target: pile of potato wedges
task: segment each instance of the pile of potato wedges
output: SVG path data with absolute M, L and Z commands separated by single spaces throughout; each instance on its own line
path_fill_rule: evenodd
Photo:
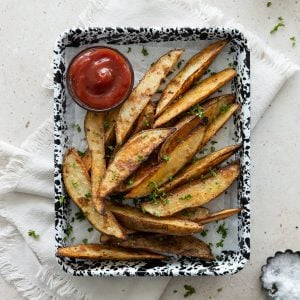
M 65 190 L 95 229 L 102 233 L 98 244 L 83 244 L 57 248 L 57 256 L 102 260 L 119 260 L 164 259 L 170 254 L 209 260 L 214 258 L 209 246 L 193 235 L 204 230 L 205 224 L 227 218 L 240 212 L 241 208 L 230 208 L 216 212 L 212 212 L 203 206 L 219 196 L 229 188 L 239 175 L 240 165 L 239 161 L 222 164 L 239 150 L 241 145 L 231 145 L 201 157 L 197 155 L 239 108 L 234 95 L 229 94 L 208 98 L 236 76 L 236 70 L 229 68 L 202 79 L 211 64 L 229 41 L 221 40 L 211 44 L 189 59 L 180 71 L 170 81 L 167 76 L 180 59 L 184 50 L 172 50 L 160 57 L 150 68 L 121 107 L 105 113 L 87 112 L 84 121 L 85 134 L 88 146 L 83 156 L 74 148 L 69 149 L 65 155 L 62 170 Z M 168 81 L 157 102 L 151 101 L 163 82 Z

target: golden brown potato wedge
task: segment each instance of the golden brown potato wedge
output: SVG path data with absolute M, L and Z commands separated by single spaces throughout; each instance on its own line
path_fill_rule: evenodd
M 119 112 L 119 108 L 116 108 L 116 109 L 109 111 L 106 116 L 104 121 L 105 139 L 105 144 L 106 146 L 113 145 L 115 141 L 115 125 L 117 117 Z
M 145 107 L 149 102 L 158 89 L 162 81 L 166 76 L 175 64 L 183 52 L 183 50 L 172 50 L 164 55 L 148 70 L 143 78 L 135 88 L 129 97 L 124 103 L 121 108 L 117 119 L 116 126 L 116 136 L 117 144 L 122 144 L 125 140 L 134 123 L 138 118 L 141 113 Z
M 218 212 L 211 214 L 204 218 L 196 220 L 192 220 L 201 224 L 205 224 L 224 219 L 228 218 L 240 212 L 241 210 L 241 208 L 234 208 L 232 209 L 228 209 L 222 210 Z
M 147 177 L 144 181 L 134 188 L 127 194 L 126 193 L 125 198 L 137 198 L 145 196 L 149 194 L 156 188 L 162 185 L 169 180 L 173 176 L 185 165 L 189 162 L 199 149 L 199 147 L 202 143 L 202 139 L 205 133 L 205 125 L 200 125 L 192 131 L 190 135 L 177 146 L 165 159 L 160 165 L 157 171 L 153 174 Z
M 162 129 L 155 129 L 145 130 L 138 133 L 128 140 L 128 141 L 116 154 L 111 163 L 108 167 L 107 171 L 101 185 L 100 197 L 105 197 L 114 190 L 126 179 L 148 158 L 152 151 L 156 148 L 174 131 L 173 128 L 164 128 Z
M 240 107 L 240 105 L 236 103 L 231 104 L 233 105 L 228 106 L 227 110 L 219 114 L 219 116 L 209 125 L 208 126 L 202 141 L 202 146 L 203 146 L 215 135 L 230 118 Z
M 151 101 L 145 107 L 139 117 L 136 124 L 134 129 L 132 135 L 143 130 L 153 128 L 154 120 L 154 107 Z
M 82 161 L 87 171 L 90 172 L 91 168 L 91 163 L 92 165 L 91 159 L 91 155 L 89 149 L 87 149 L 84 153 L 81 159 L 82 159 Z
M 74 202 L 81 210 L 84 214 L 90 223 L 99 231 L 105 233 L 109 235 L 113 235 L 119 238 L 124 239 L 125 235 L 122 228 L 117 221 L 110 211 L 106 210 L 104 215 L 100 215 L 95 209 L 93 203 L 91 199 L 91 186 L 90 179 L 89 175 L 82 162 L 76 150 L 72 148 L 66 154 L 64 158 L 63 167 L 63 178 L 65 187 L 68 194 Z
M 104 126 L 103 128 L 104 120 L 104 113 L 100 113 L 88 111 L 86 114 L 84 124 L 85 132 L 88 145 L 91 157 L 91 177 L 92 195 L 92 199 L 95 208 L 101 215 L 104 211 L 104 200 L 100 197 L 99 192 L 100 184 L 105 174 L 106 166 L 105 156 L 104 137 Z
M 124 225 L 127 228 L 132 229 L 137 231 L 148 232 L 152 232 L 173 235 L 187 235 L 202 231 L 203 227 L 197 223 L 184 220 L 177 219 L 173 217 L 169 218 L 161 218 L 153 216 L 146 214 L 135 208 L 128 206 L 122 206 L 111 203 L 107 204 L 109 208 L 116 217 L 120 223 Z
M 202 241 L 198 239 L 193 236 L 175 236 L 156 234 L 133 234 L 126 240 L 119 240 L 115 238 L 105 235 L 101 235 L 101 242 L 107 244 L 114 246 L 120 246 L 126 248 L 145 250 L 158 253 L 166 253 L 180 255 L 188 257 L 195 257 L 206 260 L 210 260 L 214 258 L 209 247 Z
M 209 154 L 205 156 L 199 160 L 193 162 L 185 168 L 171 181 L 162 186 L 160 190 L 165 192 L 170 191 L 175 188 L 186 183 L 199 178 L 202 175 L 206 173 L 211 169 L 218 165 L 224 161 L 236 152 L 241 147 L 241 143 L 236 145 L 228 146 L 217 151 Z
M 153 127 L 159 127 L 166 123 L 183 112 L 195 105 L 202 102 L 221 87 L 231 80 L 237 74 L 235 70 L 231 68 L 228 68 L 209 77 L 201 82 L 195 87 L 189 90 L 184 94 L 182 98 L 179 99 L 168 107 L 156 120 Z
M 179 96 L 189 89 L 189 87 L 203 75 L 209 66 L 224 47 L 228 42 L 228 40 L 222 40 L 211 44 L 198 53 L 193 56 L 186 64 L 182 70 L 171 80 L 164 90 L 158 103 L 156 110 L 156 116 L 160 115 L 165 109 L 169 105 Z
M 240 166 L 239 162 L 234 162 L 221 168 L 208 178 L 193 181 L 191 184 L 187 184 L 173 191 L 172 194 L 167 194 L 164 199 L 160 199 L 155 202 L 146 202 L 141 205 L 143 210 L 153 215 L 157 215 L 162 217 L 166 216 L 170 216 L 186 208 L 195 207 L 203 205 L 214 199 L 230 187 L 231 185 L 238 176 L 240 172 Z M 164 200 L 168 198 L 168 201 Z
M 204 207 L 195 207 L 191 208 L 188 208 L 181 211 L 180 211 L 173 216 L 180 219 L 188 220 L 194 222 L 200 222 L 198 221 L 208 217 L 210 213 L 209 209 Z
M 165 258 L 165 256 L 144 251 L 138 250 L 133 251 L 125 249 L 120 247 L 116 247 L 107 245 L 93 244 L 81 244 L 72 246 L 60 248 L 57 249 L 56 255 L 62 257 L 66 257 L 82 259 L 101 260 L 108 260 L 129 261 L 149 259 L 161 259 Z

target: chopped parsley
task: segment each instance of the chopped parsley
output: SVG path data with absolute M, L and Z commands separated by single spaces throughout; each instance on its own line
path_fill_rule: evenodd
M 114 181 L 118 176 L 117 172 L 115 171 L 111 171 L 112 175 L 111 181 Z
M 189 113 L 190 111 L 190 114 L 198 116 L 200 118 L 201 118 L 205 116 L 205 112 L 203 108 L 198 104 L 194 106 L 190 109 Z
M 75 241 L 75 237 L 72 237 L 71 239 L 71 243 L 73 243 Z
M 160 191 L 156 182 L 153 181 L 149 183 L 148 187 L 152 190 L 151 192 L 148 196 L 148 200 L 154 205 L 158 205 L 159 204 L 158 200 L 164 201 L 164 203 L 168 202 L 170 200 L 165 198 L 166 194 L 165 192 Z
M 78 212 L 76 212 L 75 215 L 76 220 L 80 221 L 80 222 L 86 219 L 85 215 L 80 211 Z
M 84 197 L 88 199 L 91 198 L 92 194 L 91 196 L 91 192 L 86 192 L 88 193 L 85 193 Z
M 137 161 L 140 162 L 142 162 L 144 158 L 142 155 L 138 155 L 137 157 Z
M 222 105 L 220 109 L 220 113 L 223 114 L 228 111 L 231 105 L 230 104 L 226 104 L 226 103 Z
M 146 113 L 145 118 L 144 124 L 147 128 L 148 127 L 150 126 L 149 115 L 147 114 Z
M 224 239 L 220 240 L 220 241 L 216 243 L 216 247 L 219 248 L 220 247 L 221 249 L 224 245 L 223 242 L 224 244 Z
M 282 17 L 278 17 L 278 22 L 270 32 L 272 34 L 273 34 L 278 31 L 278 30 L 280 27 L 284 27 L 285 26 L 284 21 Z
M 92 232 L 94 229 L 95 228 L 91 227 L 87 229 L 88 232 Z
M 65 232 L 68 238 L 70 236 L 73 231 L 73 227 L 70 225 L 68 225 L 68 226 L 65 231 Z
M 294 36 L 292 37 L 290 37 L 290 41 L 291 41 L 293 47 L 297 46 L 296 45 L 296 37 Z
M 85 244 L 89 243 L 88 242 L 88 239 L 86 238 L 85 238 L 81 241 Z
M 181 66 L 184 61 L 185 60 L 180 60 L 177 65 L 177 67 L 179 70 Z
M 29 230 L 28 232 L 28 236 L 29 236 L 35 239 L 36 240 L 38 240 L 40 236 L 41 235 L 37 234 L 34 230 Z
M 217 291 L 220 292 L 222 291 L 222 288 L 218 288 Z M 269 3 L 270 3 L 270 2 L 269 1 Z
M 65 196 L 60 196 L 59 199 L 58 199 L 60 204 L 63 205 L 65 202 Z
M 78 186 L 78 182 L 74 181 L 71 182 L 71 183 L 74 188 L 77 188 Z
M 219 143 L 216 141 L 212 140 L 210 143 L 213 145 Z
M 266 6 L 269 7 L 272 5 L 272 2 L 268 1 L 270 2 L 267 2 Z
M 173 290 L 173 293 L 177 293 L 178 291 L 177 290 Z
M 163 205 L 168 205 L 170 203 L 170 199 L 169 198 L 165 198 L 163 201 Z
M 204 74 L 205 75 L 209 74 L 211 71 L 210 69 L 207 69 Z
M 163 160 L 167 162 L 168 160 L 169 162 L 170 157 L 166 154 L 165 153 L 162 157 Z
M 208 230 L 206 230 L 208 229 L 204 230 L 200 233 L 202 237 L 203 237 L 207 236 Z
M 108 145 L 107 148 L 111 151 L 115 150 L 114 149 L 114 146 L 112 145 Z
M 83 157 L 85 153 L 79 150 L 77 150 L 78 155 L 82 158 Z
M 216 147 L 212 146 L 210 148 L 211 153 L 215 152 L 215 148 Z
M 175 178 L 172 176 L 168 176 L 168 180 L 171 181 Z
M 185 200 L 193 198 L 192 197 L 192 195 L 190 194 L 188 194 L 179 198 L 181 200 Z
M 104 121 L 103 125 L 104 129 L 108 129 L 110 126 L 109 122 L 108 121 Z
M 128 47 L 127 52 L 128 53 L 130 53 L 132 49 L 130 48 L 132 47 Z
M 227 237 L 228 230 L 229 229 L 225 227 L 225 223 L 224 223 L 220 225 L 219 225 L 217 229 L 217 233 L 221 235 L 223 240 L 224 239 Z
M 162 93 L 164 91 L 161 89 L 159 89 L 155 92 L 158 93 Z
M 190 296 L 195 293 L 196 293 L 196 292 L 195 288 L 190 285 L 185 284 L 184 287 L 184 288 L 186 291 L 184 295 L 184 298 L 186 298 Z
M 81 132 L 81 128 L 79 124 L 73 123 L 71 125 L 72 128 L 77 130 L 78 134 L 79 133 Z
M 134 181 L 134 178 L 132 178 L 128 180 L 127 185 L 129 186 L 133 185 Z
M 148 56 L 149 54 L 147 49 L 143 46 L 142 51 L 141 49 L 141 53 L 145 56 Z

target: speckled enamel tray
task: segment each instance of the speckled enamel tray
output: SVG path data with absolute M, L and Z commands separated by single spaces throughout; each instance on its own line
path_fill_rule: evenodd
M 211 28 L 94 28 L 68 30 L 60 36 L 55 45 L 54 54 L 54 154 L 55 171 L 54 176 L 55 200 L 55 212 L 56 246 L 61 247 L 66 245 L 67 228 L 70 221 L 70 203 L 69 199 L 62 204 L 59 199 L 65 192 L 63 184 L 61 171 L 63 156 L 68 146 L 68 125 L 65 118 L 68 107 L 66 103 L 66 48 L 103 43 L 113 45 L 131 45 L 151 43 L 155 42 L 159 46 L 161 42 L 172 41 L 200 42 L 206 40 L 230 38 L 230 48 L 238 75 L 232 82 L 231 89 L 236 95 L 237 102 L 241 104 L 241 109 L 234 115 L 234 142 L 242 142 L 242 148 L 235 156 L 240 159 L 241 167 L 241 173 L 233 195 L 237 200 L 237 204 L 243 208 L 237 219 L 237 241 L 236 250 L 224 250 L 216 260 L 207 262 L 198 259 L 173 256 L 167 260 L 159 261 L 118 262 L 106 261 L 93 261 L 62 258 L 56 258 L 64 271 L 77 276 L 175 276 L 182 275 L 187 276 L 232 274 L 242 269 L 250 257 L 250 56 L 246 41 L 243 35 L 237 29 Z

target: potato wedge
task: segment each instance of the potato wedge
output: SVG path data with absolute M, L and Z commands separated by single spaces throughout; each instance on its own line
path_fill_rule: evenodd
M 199 178 L 202 175 L 206 173 L 211 169 L 218 165 L 224 161 L 236 152 L 241 147 L 241 143 L 236 145 L 228 146 L 218 151 L 209 154 L 197 161 L 193 162 L 185 168 L 171 181 L 162 186 L 159 190 L 166 192 L 186 183 Z
M 101 238 L 102 243 L 114 246 L 120 246 L 126 248 L 145 250 L 157 253 L 164 253 L 180 255 L 187 257 L 195 257 L 206 260 L 210 260 L 214 258 L 209 247 L 202 241 L 198 239 L 193 236 L 175 236 L 156 234 L 133 234 L 126 240 L 120 240 L 106 235 L 102 235 Z
M 120 206 L 111 202 L 107 204 L 109 208 L 116 217 L 118 221 L 122 224 L 127 228 L 132 229 L 137 231 L 148 232 L 153 232 L 166 234 L 173 235 L 187 235 L 202 231 L 203 227 L 196 223 L 184 220 L 177 219 L 173 217 L 169 218 L 162 218 L 156 217 L 146 214 L 135 208 L 128 206 Z
M 82 159 L 82 161 L 87 171 L 90 172 L 91 168 L 92 161 L 91 160 L 91 154 L 88 148 L 84 153 L 81 159 Z
M 116 154 L 111 163 L 108 167 L 107 171 L 101 185 L 100 197 L 105 197 L 113 191 L 141 165 L 143 161 L 147 160 L 152 151 L 156 148 L 174 131 L 173 128 L 165 128 L 161 129 L 153 129 L 142 131 L 138 133 L 128 140 L 128 141 Z
M 173 191 L 172 194 L 168 194 L 164 197 L 169 200 L 160 199 L 155 202 L 146 202 L 141 205 L 143 210 L 153 215 L 163 217 L 172 215 L 186 208 L 195 207 L 203 205 L 214 199 L 231 186 L 231 185 L 238 176 L 240 172 L 240 166 L 239 162 L 234 162 L 221 168 L 211 176 L 206 179 L 194 180 L 191 184 L 187 184 Z
M 206 217 L 201 219 L 201 218 L 192 221 L 198 222 L 201 224 L 205 224 L 217 221 L 228 218 L 240 212 L 241 210 L 241 208 L 231 208 L 233 209 L 228 209 L 222 210 L 218 212 L 211 214 Z
M 145 107 L 149 102 L 151 98 L 156 92 L 160 85 L 162 80 L 163 80 L 175 64 L 183 52 L 183 50 L 172 50 L 161 57 L 147 72 L 143 78 L 135 88 L 129 97 L 124 103 L 121 108 L 116 122 L 116 136 L 117 144 L 122 144 L 125 140 L 134 123 L 138 118 L 141 113 Z
M 82 259 L 101 260 L 108 260 L 129 261 L 149 259 L 161 259 L 165 258 L 165 256 L 144 251 L 139 250 L 133 251 L 127 250 L 123 248 L 106 245 L 94 244 L 80 244 L 72 246 L 60 248 L 57 249 L 56 256 Z
M 105 139 L 105 145 L 106 147 L 110 145 L 114 144 L 115 140 L 115 125 L 116 121 L 119 111 L 120 108 L 116 108 L 116 109 L 109 111 L 106 116 L 104 121 Z
M 100 197 L 99 192 L 100 184 L 105 174 L 106 168 L 105 154 L 104 141 L 104 126 L 103 128 L 104 120 L 104 113 L 99 113 L 88 111 L 85 116 L 84 125 L 86 137 L 91 157 L 91 177 L 92 195 L 92 199 L 95 208 L 101 215 L 104 211 L 104 200 Z
M 240 105 L 236 103 L 235 103 L 230 106 L 228 106 L 228 109 L 220 114 L 219 115 L 213 122 L 209 125 L 208 126 L 202 141 L 202 146 L 204 146 L 222 127 L 230 118 L 240 107 Z
M 72 148 L 66 154 L 64 158 L 63 167 L 63 178 L 65 187 L 68 194 L 74 202 L 81 210 L 84 214 L 90 223 L 99 231 L 107 234 L 116 236 L 118 238 L 124 239 L 125 235 L 122 228 L 110 211 L 106 210 L 104 215 L 100 215 L 95 209 L 93 203 L 91 199 L 91 186 L 90 179 L 89 175 L 82 162 L 76 150 Z
M 151 101 L 145 107 L 139 117 L 136 124 L 134 129 L 132 135 L 143 130 L 149 129 L 153 127 L 154 121 L 154 107 Z
M 191 208 L 188 208 L 181 211 L 180 211 L 173 216 L 180 219 L 188 220 L 194 222 L 200 222 L 198 221 L 208 217 L 210 213 L 209 209 L 204 207 L 195 207 Z
M 237 74 L 235 70 L 231 68 L 228 68 L 211 76 L 201 82 L 195 87 L 189 90 L 184 94 L 182 98 L 179 99 L 174 103 L 167 108 L 156 120 L 154 124 L 154 128 L 159 127 L 166 123 L 181 113 L 187 110 L 198 103 L 202 102 L 221 87 L 231 80 Z
M 162 185 L 169 180 L 173 176 L 183 167 L 188 163 L 197 152 L 199 148 L 202 143 L 202 139 L 205 133 L 205 125 L 200 125 L 194 129 L 188 137 L 184 140 L 170 153 L 168 157 L 165 157 L 165 161 L 161 163 L 157 171 L 153 174 L 147 177 L 144 181 L 134 188 L 127 194 L 126 193 L 125 198 L 137 198 L 145 196 L 151 193 L 154 189 Z
M 209 66 L 224 47 L 228 42 L 228 40 L 222 40 L 211 44 L 198 53 L 193 56 L 186 64 L 182 70 L 171 80 L 164 90 L 158 103 L 156 110 L 156 117 L 162 113 L 166 108 L 169 105 L 179 96 L 189 89 L 189 87 L 203 75 Z

